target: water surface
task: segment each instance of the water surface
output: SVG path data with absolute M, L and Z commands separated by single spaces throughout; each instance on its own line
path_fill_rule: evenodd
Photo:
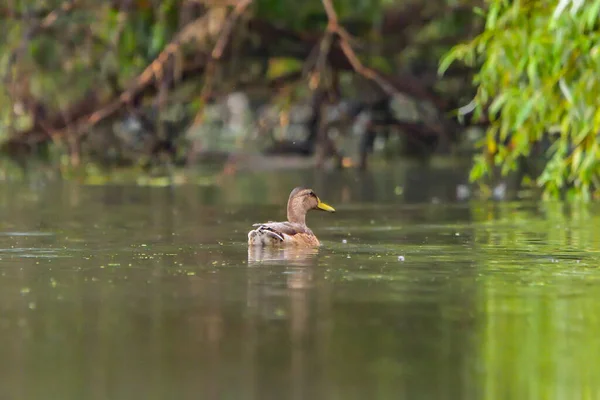
M 451 197 L 464 175 L 448 175 L 432 185 L 400 172 L 357 178 L 350 175 L 322 176 L 287 173 L 264 176 L 241 175 L 210 186 L 185 185 L 174 188 L 148 188 L 125 185 L 94 187 L 72 183 L 6 184 L 0 189 L 1 218 L 0 229 L 0 399 L 547 399 L 600 398 L 600 270 L 600 206 L 528 202 L 456 202 Z M 309 213 L 308 222 L 324 244 L 317 252 L 279 251 L 249 252 L 245 240 L 251 223 L 282 218 L 289 190 L 303 177 L 338 213 Z

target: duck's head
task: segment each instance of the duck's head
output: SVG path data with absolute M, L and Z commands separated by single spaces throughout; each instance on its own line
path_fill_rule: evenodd
M 297 187 L 290 192 L 287 208 L 288 221 L 292 222 L 305 224 L 305 217 L 308 210 L 317 209 L 330 212 L 335 212 L 334 208 L 321 201 L 311 188 Z

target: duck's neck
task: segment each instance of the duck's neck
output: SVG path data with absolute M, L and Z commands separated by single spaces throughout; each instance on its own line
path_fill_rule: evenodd
M 288 202 L 287 209 L 287 218 L 289 222 L 304 225 L 306 225 L 305 218 L 306 220 L 306 213 L 304 213 L 300 211 L 298 211 L 298 208 L 293 207 L 293 202 Z

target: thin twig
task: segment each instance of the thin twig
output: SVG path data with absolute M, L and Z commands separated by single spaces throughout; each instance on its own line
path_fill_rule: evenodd
M 19 20 L 25 19 L 28 20 L 33 18 L 36 19 L 45 19 L 50 15 L 57 10 L 69 11 L 74 2 L 67 1 L 55 9 L 47 9 L 47 8 L 35 10 L 28 10 L 23 12 L 18 10 L 14 9 L 14 7 L 0 7 L 0 17 L 5 18 L 9 18 Z
M 219 34 L 219 36 L 211 53 L 210 59 L 208 60 L 206 70 L 204 77 L 204 86 L 200 95 L 201 104 L 204 104 L 212 91 L 213 81 L 216 68 L 216 62 L 220 60 L 228 43 L 229 43 L 234 24 L 252 2 L 252 0 L 240 0 L 236 5 L 225 22 Z M 201 108 L 196 114 L 194 121 L 195 125 L 200 123 L 202 119 Z
M 218 6 L 233 6 L 238 4 L 238 0 L 189 0 L 191 3 L 195 3 L 200 4 L 211 7 Z
M 59 16 L 70 12 L 74 10 L 79 0 L 69 0 L 62 3 L 60 7 L 49 12 L 43 17 L 41 21 L 37 22 L 29 27 L 25 32 L 22 40 L 17 49 L 10 54 L 8 64 L 6 71 L 10 71 L 11 67 L 24 52 L 26 48 L 27 43 L 36 36 L 40 32 L 49 28 L 58 20 Z
M 17 48 L 11 52 L 8 58 L 8 63 L 5 69 L 5 72 L 2 77 L 2 80 L 9 88 L 11 95 L 15 94 L 17 85 L 15 76 L 17 73 L 13 66 L 25 51 L 30 40 L 34 38 L 39 33 L 51 27 L 58 19 L 61 15 L 66 14 L 74 10 L 79 0 L 66 0 L 59 7 L 48 12 L 41 11 L 37 14 L 42 17 L 41 21 L 32 22 L 28 29 L 24 33 L 21 41 Z M 36 17 L 32 11 L 28 13 L 23 13 L 22 18 L 28 20 L 32 20 Z M 12 114 L 10 130 L 13 131 L 13 121 L 15 114 L 13 110 Z M 13 98 L 13 102 L 18 101 L 20 96 L 16 95 L 17 99 Z
M 45 17 L 44 17 L 39 25 L 38 29 L 46 29 L 56 22 L 61 15 L 69 12 L 73 10 L 77 4 L 78 0 L 67 1 L 63 2 L 59 8 L 51 12 Z
M 90 114 L 82 117 L 74 122 L 73 130 L 77 135 L 81 135 L 88 129 L 92 127 L 100 121 L 116 112 L 122 108 L 124 104 L 130 103 L 137 94 L 153 81 L 158 82 L 162 76 L 165 66 L 170 59 L 172 55 L 178 51 L 183 43 L 191 39 L 192 35 L 191 32 L 195 31 L 197 25 L 205 24 L 205 18 L 202 16 L 187 24 L 175 37 L 156 58 L 133 82 L 133 84 L 121 94 L 118 98 L 102 107 Z M 54 132 L 57 136 L 60 132 Z M 62 132 L 62 129 L 57 130 Z
M 329 53 L 334 40 L 333 32 L 326 30 L 323 38 L 320 42 L 318 46 L 318 52 L 314 66 L 309 67 L 310 70 L 314 69 L 314 73 L 310 77 L 309 84 L 311 89 L 315 89 L 320 85 L 321 76 L 325 70 Z
M 328 18 L 329 25 L 332 25 L 332 30 L 336 30 L 336 28 L 339 24 L 338 23 L 338 19 L 337 14 L 335 10 L 331 1 L 332 0 L 323 0 L 322 2 Z
M 252 0 L 240 0 L 233 10 L 221 31 L 219 37 L 211 54 L 212 60 L 219 60 L 222 56 L 224 50 L 230 38 L 232 29 L 234 24 L 247 7 L 252 3 Z

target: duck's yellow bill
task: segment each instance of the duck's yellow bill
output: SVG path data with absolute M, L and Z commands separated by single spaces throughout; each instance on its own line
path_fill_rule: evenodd
M 317 207 L 322 210 L 330 212 L 335 212 L 335 209 L 332 207 L 322 202 L 319 198 L 318 201 Z

